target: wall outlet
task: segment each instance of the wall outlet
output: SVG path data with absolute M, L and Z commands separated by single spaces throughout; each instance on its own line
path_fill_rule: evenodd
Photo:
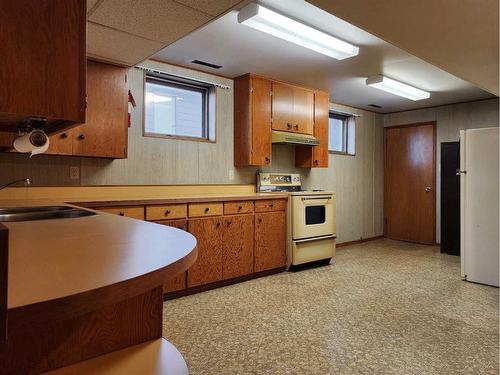
M 233 179 L 234 181 L 234 169 L 229 169 L 228 172 L 228 179 L 232 181 Z
M 75 180 L 80 178 L 80 167 L 76 166 L 71 166 L 70 169 L 70 179 Z

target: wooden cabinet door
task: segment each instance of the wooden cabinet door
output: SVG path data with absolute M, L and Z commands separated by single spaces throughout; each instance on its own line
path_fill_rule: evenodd
M 285 211 L 278 211 L 274 212 L 255 213 L 255 272 L 278 268 L 286 265 L 286 215 Z
M 311 91 L 295 87 L 294 86 L 293 91 L 293 131 L 298 133 L 313 134 L 314 114 L 314 93 Z
M 295 153 L 295 166 L 305 168 L 328 167 L 328 140 L 329 106 L 329 94 L 325 92 L 316 92 L 314 95 L 314 126 L 313 135 L 320 141 L 320 145 L 312 147 L 308 146 L 296 146 Z
M 127 154 L 128 131 L 127 120 L 128 107 L 127 100 L 126 69 L 107 64 L 91 61 L 87 62 L 87 93 L 88 99 L 86 119 L 86 123 L 73 129 L 73 155 L 115 158 L 125 158 Z
M 46 153 L 48 154 L 67 155 L 72 155 L 73 149 L 73 129 L 69 129 L 63 132 L 49 136 L 49 148 Z
M 163 285 L 163 293 L 168 293 L 185 289 L 187 281 L 187 270 L 171 279 L 166 281 Z M 169 220 L 157 221 L 156 223 L 160 224 L 175 227 L 187 231 L 187 219 L 179 219 L 177 220 Z
M 251 136 L 252 140 L 251 147 L 251 164 L 255 166 L 261 166 L 270 164 L 272 152 L 271 117 L 271 83 L 269 80 L 257 77 L 252 77 L 251 82 L 251 109 L 252 113 L 251 120 Z
M 0 23 L 1 27 L 0 36 L 1 53 L 0 76 L 0 117 L 8 123 L 10 118 L 18 121 L 24 118 L 35 117 L 47 118 L 49 122 L 55 119 L 59 127 L 66 127 L 64 120 L 81 123 L 85 121 L 85 66 L 86 0 L 55 0 L 47 1 L 15 0 L 17 1 L 1 1 Z M 0 128 L 5 128 L 2 120 Z
M 188 223 L 188 229 L 196 238 L 198 242 L 198 256 L 196 262 L 188 269 L 187 286 L 192 287 L 222 280 L 222 238 L 223 231 L 222 224 L 223 220 L 222 217 L 212 217 L 208 218 L 189 219 Z
M 245 215 L 240 215 L 228 216 L 224 218 L 223 223 L 224 228 L 223 233 L 223 250 L 222 254 L 223 268 L 223 279 L 228 279 L 253 273 L 254 263 L 254 216 L 250 213 Z
M 274 82 L 272 84 L 272 130 L 289 131 L 293 131 L 294 107 L 294 88 L 288 85 Z

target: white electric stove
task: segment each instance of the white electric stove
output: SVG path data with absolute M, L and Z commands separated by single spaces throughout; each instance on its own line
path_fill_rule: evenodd
M 311 265 L 329 264 L 335 253 L 336 226 L 335 219 L 336 197 L 334 192 L 319 190 L 302 190 L 300 174 L 278 173 L 259 173 L 257 177 L 257 191 L 271 193 L 276 192 L 289 194 L 287 214 L 287 268 L 292 270 Z

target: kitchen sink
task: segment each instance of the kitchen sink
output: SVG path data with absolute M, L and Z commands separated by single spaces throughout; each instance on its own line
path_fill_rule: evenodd
M 86 210 L 68 206 L 39 206 L 37 207 L 17 207 L 0 209 L 0 222 L 7 222 L 28 221 L 52 219 L 71 218 L 75 218 L 96 215 L 96 213 Z

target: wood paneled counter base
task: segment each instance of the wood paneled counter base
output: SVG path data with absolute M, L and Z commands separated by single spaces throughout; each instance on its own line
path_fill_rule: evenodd
M 80 218 L 4 223 L 9 232 L 7 302 L 7 326 L 6 339 L 0 338 L 0 374 L 36 374 L 56 369 L 57 373 L 72 374 L 99 374 L 125 373 L 124 368 L 134 369 L 139 373 L 150 374 L 155 365 L 157 373 L 168 373 L 173 365 L 181 373 L 187 373 L 187 368 L 179 352 L 162 338 L 162 283 L 184 272 L 195 262 L 197 256 L 196 239 L 190 234 L 177 229 L 113 215 L 103 214 Z

